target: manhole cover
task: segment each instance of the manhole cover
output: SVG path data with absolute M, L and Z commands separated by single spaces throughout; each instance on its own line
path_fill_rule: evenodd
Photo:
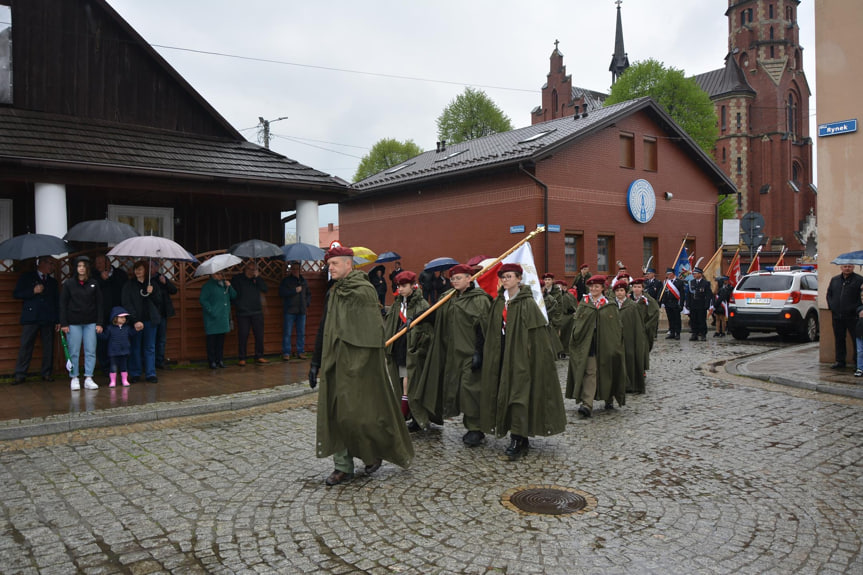
M 595 507 L 597 501 L 591 495 L 581 491 L 569 488 L 557 486 L 540 486 L 535 485 L 521 487 L 507 491 L 502 497 L 502 502 L 506 507 L 522 513 L 548 515 L 567 515 L 586 511 Z

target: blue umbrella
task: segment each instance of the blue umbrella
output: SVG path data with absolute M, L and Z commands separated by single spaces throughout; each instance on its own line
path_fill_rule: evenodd
M 839 265 L 863 265 L 863 250 L 840 254 L 836 259 L 834 259 L 831 263 Z
M 324 250 L 314 245 L 305 243 L 297 242 L 298 243 L 288 244 L 281 247 L 284 256 L 287 261 L 320 261 L 324 260 L 325 254 Z
M 401 257 L 397 252 L 388 251 L 381 254 L 377 258 L 374 263 L 383 263 L 396 261 L 401 260 Z
M 424 268 L 425 271 L 444 271 L 456 265 L 458 265 L 458 261 L 452 258 L 444 257 L 440 257 L 432 260 L 427 263 Z

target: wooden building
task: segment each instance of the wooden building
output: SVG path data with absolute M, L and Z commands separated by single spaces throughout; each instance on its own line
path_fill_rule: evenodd
M 299 204 L 331 203 L 347 196 L 349 189 L 338 179 L 247 141 L 103 0 L 0 0 L 0 76 L 0 240 L 31 231 L 61 235 L 77 222 L 107 217 L 132 224 L 142 234 L 151 233 L 176 240 L 193 254 L 223 249 L 243 240 L 259 238 L 281 245 L 285 240 L 280 212 L 297 210 Z M 169 356 L 179 360 L 200 358 L 197 348 L 181 342 L 203 340 L 202 325 L 176 321 L 169 337 Z M 5 329 L 0 344 L 0 373 L 8 373 L 14 363 L 17 332 Z M 20 304 L 3 292 L 0 302 L 2 322 L 16 325 Z M 280 351 L 281 303 L 271 295 L 270 302 L 279 304 L 277 318 L 267 322 L 269 327 L 280 326 L 266 346 L 268 354 Z M 194 307 L 198 297 L 190 292 L 177 298 Z M 277 285 L 281 271 L 274 268 L 270 281 Z

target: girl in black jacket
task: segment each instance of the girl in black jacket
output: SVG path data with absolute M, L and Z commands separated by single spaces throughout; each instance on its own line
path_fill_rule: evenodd
M 90 277 L 89 257 L 80 256 L 75 259 L 76 275 L 64 280 L 60 300 L 60 320 L 61 330 L 67 335 L 71 366 L 71 391 L 80 390 L 79 371 L 80 348 L 83 342 L 85 363 L 84 372 L 85 378 L 84 385 L 85 389 L 97 389 L 98 385 L 92 379 L 96 362 L 97 334 L 102 334 L 103 303 L 101 290 L 97 281 Z

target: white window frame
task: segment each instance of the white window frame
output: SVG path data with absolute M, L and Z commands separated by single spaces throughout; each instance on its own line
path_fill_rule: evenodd
M 119 221 L 120 216 L 131 217 L 135 218 L 135 225 L 133 226 L 139 234 L 144 235 L 143 218 L 148 217 L 155 217 L 162 220 L 163 233 L 163 237 L 174 240 L 174 208 L 166 207 L 137 206 L 108 204 L 108 220 Z

